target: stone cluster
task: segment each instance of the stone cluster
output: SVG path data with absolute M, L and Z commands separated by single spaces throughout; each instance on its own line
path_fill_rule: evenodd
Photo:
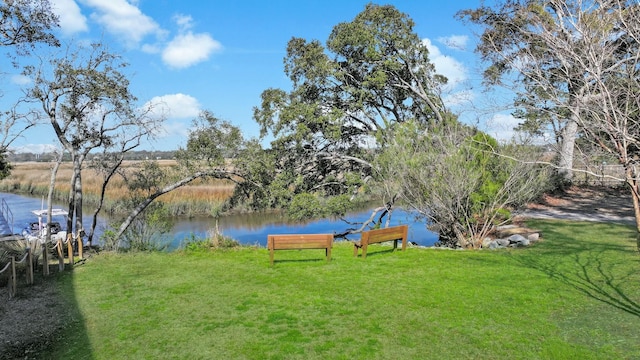
M 482 248 L 489 249 L 495 249 L 511 247 L 526 247 L 540 240 L 541 236 L 540 231 L 514 225 L 508 225 L 504 226 L 498 227 L 494 237 L 487 238 L 483 241 Z

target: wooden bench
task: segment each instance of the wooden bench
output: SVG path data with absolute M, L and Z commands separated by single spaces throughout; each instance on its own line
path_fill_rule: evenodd
M 394 241 L 394 251 L 397 247 L 398 240 L 402 240 L 402 250 L 404 251 L 406 248 L 408 232 L 408 225 L 401 225 L 399 226 L 391 227 L 361 232 L 361 240 L 357 242 L 354 242 L 354 256 L 357 257 L 359 248 L 362 248 L 362 258 L 366 258 L 368 244 L 379 243 L 389 241 Z
M 333 244 L 334 236 L 333 234 L 284 234 L 280 235 L 268 235 L 268 248 L 270 252 L 270 262 L 272 267 L 274 263 L 274 250 L 289 250 L 312 249 L 325 249 L 325 255 L 328 263 L 331 258 L 331 249 Z

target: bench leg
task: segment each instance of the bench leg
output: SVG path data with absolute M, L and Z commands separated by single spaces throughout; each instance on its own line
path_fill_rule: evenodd
M 362 258 L 364 259 L 366 258 L 367 248 L 367 244 L 362 244 Z
M 331 249 L 330 247 L 326 249 L 326 254 L 327 262 L 330 262 L 331 258 Z
M 274 264 L 274 249 L 270 249 L 270 265 L 273 266 Z
M 354 257 L 357 257 L 358 255 L 358 253 L 359 249 L 363 246 L 360 244 L 354 243 Z

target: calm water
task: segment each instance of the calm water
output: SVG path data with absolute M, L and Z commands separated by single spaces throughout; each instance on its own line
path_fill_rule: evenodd
M 349 228 L 348 224 L 339 219 L 325 219 L 303 222 L 290 221 L 279 214 L 270 213 L 262 214 L 245 214 L 220 217 L 217 222 L 217 226 L 221 233 L 235 239 L 243 244 L 252 245 L 266 246 L 266 239 L 268 234 L 304 233 L 340 233 Z M 14 232 L 19 233 L 31 222 L 37 221 L 37 217 L 30 211 L 45 208 L 47 204 L 40 199 L 5 193 L 0 193 L 0 197 L 6 201 L 14 216 Z M 176 248 L 193 235 L 197 237 L 203 237 L 210 233 L 216 226 L 216 220 L 209 218 L 180 218 L 175 223 L 173 230 L 173 241 L 170 248 Z M 409 224 L 409 235 L 408 240 L 422 246 L 432 246 L 437 240 L 437 235 L 427 230 L 423 223 L 418 223 L 411 214 L 401 210 L 394 210 L 391 225 Z M 351 222 L 361 222 L 369 218 L 371 210 L 365 210 L 348 214 L 346 218 Z M 99 216 L 95 239 L 97 240 L 110 219 Z M 84 225 L 88 230 L 91 221 L 89 213 L 84 220 Z M 53 208 L 66 208 L 66 204 L 54 203 Z M 357 240 L 360 235 L 351 235 L 348 240 Z M 62 219 L 53 219 L 58 221 L 62 223 Z

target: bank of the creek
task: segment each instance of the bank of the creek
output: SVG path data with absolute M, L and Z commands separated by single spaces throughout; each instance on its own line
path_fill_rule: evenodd
M 175 218 L 170 248 L 175 249 L 180 247 L 183 242 L 193 236 L 201 238 L 207 236 L 216 226 L 221 233 L 236 240 L 244 245 L 251 245 L 266 246 L 266 239 L 268 234 L 302 233 L 342 233 L 350 226 L 340 219 L 321 219 L 303 222 L 289 220 L 279 213 L 252 213 L 222 216 L 216 220 L 210 217 Z M 4 199 L 13 214 L 13 224 L 14 232 L 19 233 L 31 222 L 38 220 L 30 211 L 47 207 L 46 203 L 41 199 L 8 193 L 0 193 L 0 198 Z M 423 222 L 417 222 L 412 214 L 400 209 L 394 211 L 390 225 L 409 224 L 409 241 L 421 246 L 432 246 L 437 240 L 437 235 L 427 230 Z M 371 210 L 365 210 L 349 213 L 345 219 L 350 222 L 362 222 L 370 216 Z M 96 240 L 109 223 L 109 218 L 102 216 L 98 220 Z M 86 214 L 85 219 L 85 227 L 89 228 L 92 214 Z M 65 204 L 55 203 L 54 208 L 66 208 Z M 352 235 L 350 240 L 358 239 L 358 235 Z

